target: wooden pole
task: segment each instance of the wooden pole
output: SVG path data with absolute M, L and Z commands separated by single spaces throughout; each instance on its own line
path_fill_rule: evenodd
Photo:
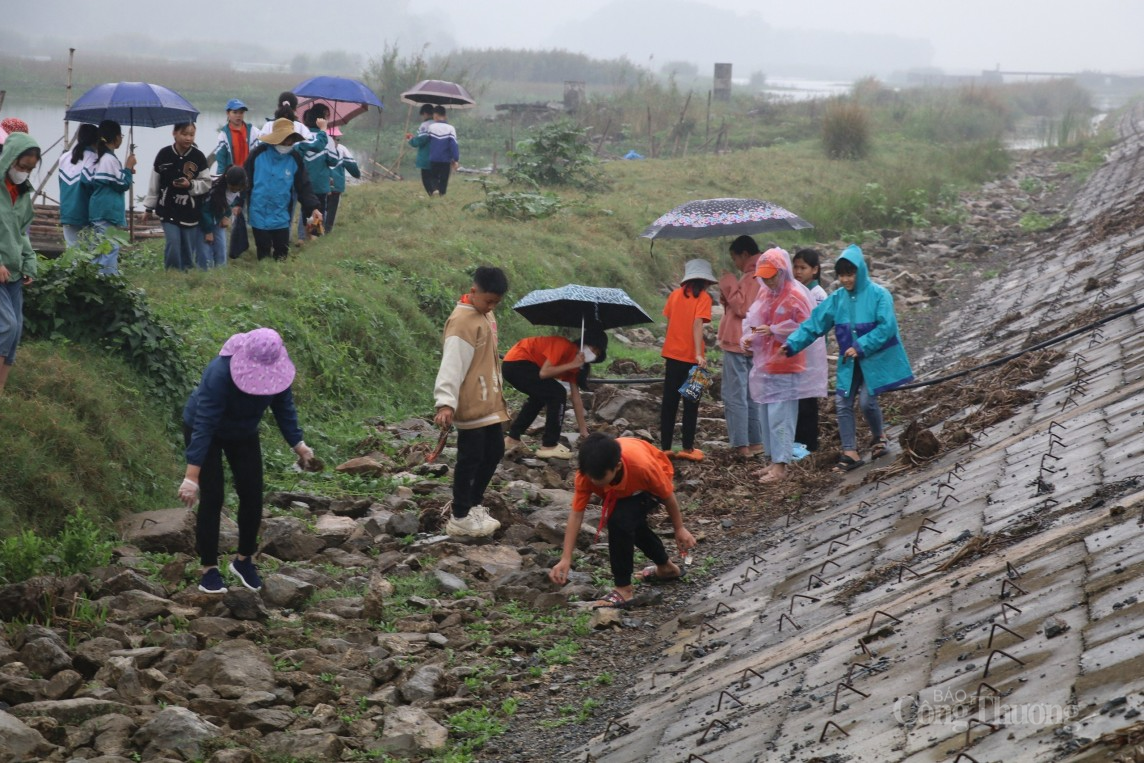
M 607 137 L 612 123 L 612 117 L 609 115 L 608 121 L 594 152 L 594 156 L 598 156 Z
M 710 139 L 711 104 L 712 100 L 712 91 L 709 89 L 707 96 L 706 122 L 705 135 L 705 145 Z
M 650 107 L 650 105 L 647 105 L 647 128 L 649 143 L 649 154 L 650 158 L 655 158 L 655 147 L 652 129 L 652 117 Z
M 65 104 L 64 135 L 64 150 L 66 151 L 70 143 L 69 136 L 69 123 L 66 117 L 66 113 L 70 108 L 72 103 L 71 96 L 73 77 L 73 68 L 75 48 L 69 48 L 69 57 L 67 71 L 67 78 Z

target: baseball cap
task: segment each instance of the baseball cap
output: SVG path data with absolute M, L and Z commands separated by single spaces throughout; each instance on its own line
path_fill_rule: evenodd
M 241 100 L 236 98 L 228 100 L 226 107 L 226 111 L 243 110 L 249 110 L 246 104 Z

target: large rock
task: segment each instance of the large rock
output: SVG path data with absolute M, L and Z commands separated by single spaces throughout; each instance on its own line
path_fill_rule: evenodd
M 26 643 L 20 651 L 19 655 L 21 660 L 34 672 L 44 677 L 50 677 L 59 671 L 72 667 L 72 658 L 58 643 L 48 638 L 37 638 Z
M 193 509 L 179 508 L 140 512 L 129 516 L 119 522 L 120 534 L 126 542 L 136 546 L 143 551 L 148 552 L 184 553 L 193 554 L 195 541 L 195 515 Z
M 325 543 L 318 537 L 311 533 L 302 521 L 293 517 L 277 517 L 267 519 L 262 525 L 262 551 L 284 561 L 308 561 L 325 547 Z
M 399 757 L 429 755 L 445 746 L 448 739 L 448 730 L 435 721 L 423 709 L 407 706 L 397 706 L 386 712 L 384 727 L 381 735 L 380 748 Z
M 67 616 L 67 608 L 77 595 L 86 597 L 90 592 L 90 582 L 86 576 L 78 574 L 63 578 L 43 576 L 30 578 L 22 582 L 0 586 L 0 620 L 7 621 L 41 619 L 52 613 L 47 608 L 54 602 L 59 614 Z
M 437 695 L 437 685 L 445 671 L 440 666 L 428 664 L 419 666 L 410 677 L 399 687 L 402 698 L 409 704 L 421 700 L 433 700 Z
M 144 621 L 153 620 L 158 617 L 171 615 L 172 608 L 180 609 L 170 600 L 141 591 L 127 591 L 121 594 L 111 597 L 105 597 L 98 600 L 108 610 L 110 619 L 117 622 Z
M 261 741 L 263 748 L 268 752 L 277 754 L 291 760 L 339 761 L 344 745 L 337 736 L 319 729 L 305 729 L 297 732 L 276 732 L 266 735 Z
M 327 513 L 316 518 L 314 531 L 328 547 L 334 547 L 341 546 L 354 532 L 357 528 L 357 523 L 351 518 Z
M 64 725 L 77 725 L 90 718 L 113 713 L 131 713 L 131 708 L 127 705 L 112 701 L 89 698 L 77 698 L 67 700 L 34 702 L 22 704 L 12 708 L 12 714 L 22 718 L 41 716 L 49 717 Z
M 461 549 L 459 553 L 465 558 L 479 567 L 489 579 L 503 574 L 521 569 L 523 558 L 515 549 L 506 546 L 496 545 L 486 546 L 467 546 Z
M 220 728 L 204 720 L 188 709 L 172 705 L 162 710 L 151 720 L 136 731 L 131 740 L 137 746 L 143 748 L 143 759 L 153 758 L 162 751 L 171 751 L 179 753 L 185 759 L 199 758 L 203 743 L 221 735 Z
M 238 686 L 251 690 L 272 692 L 276 686 L 273 667 L 266 654 L 254 643 L 240 639 L 221 643 L 209 650 L 200 654 L 184 675 L 184 680 L 193 685 L 201 683 L 216 688 L 222 686 Z
M 265 577 L 262 593 L 263 600 L 271 606 L 285 608 L 298 609 L 312 596 L 316 589 L 315 585 L 284 574 L 272 574 Z
M 0 761 L 12 761 L 41 760 L 46 758 L 54 748 L 39 732 L 27 726 L 17 718 L 0 709 Z
M 616 390 L 614 394 L 603 396 L 598 394 L 594 406 L 594 413 L 608 423 L 622 417 L 627 419 L 635 426 L 648 426 L 654 423 L 658 423 L 660 410 L 660 400 L 640 390 L 627 388 Z

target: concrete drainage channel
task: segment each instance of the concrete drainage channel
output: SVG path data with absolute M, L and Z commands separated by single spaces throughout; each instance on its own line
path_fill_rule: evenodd
M 569 760 L 740 763 L 747 761 L 994 761 L 1112 761 L 1119 746 L 1144 741 L 1137 719 L 1144 706 L 1144 645 L 1134 625 L 1144 613 L 1144 437 L 1144 334 L 1138 314 L 1124 315 L 1055 347 L 1061 353 L 1044 376 L 1016 387 L 1026 391 L 1010 418 L 971 432 L 965 444 L 926 463 L 859 484 L 855 475 L 824 510 L 807 517 L 789 516 L 774 523 L 739 564 L 694 598 L 689 614 L 663 627 L 666 647 L 633 691 L 641 701 Z M 1144 234 L 1116 219 L 1136 214 L 1133 200 L 1144 188 L 1144 176 L 1117 167 L 1144 146 L 1139 109 L 1123 126 L 1125 140 L 1078 198 L 1071 220 L 1103 220 L 1101 240 L 1084 223 L 1066 227 L 1053 239 L 1013 254 L 1012 274 L 988 285 L 951 320 L 939 346 L 945 359 L 969 357 L 984 344 L 997 344 L 996 318 L 1003 315 L 1012 351 L 1093 320 L 1094 309 L 1130 307 L 1144 294 Z

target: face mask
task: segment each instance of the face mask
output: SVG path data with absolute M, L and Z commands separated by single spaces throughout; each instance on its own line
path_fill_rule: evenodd
M 279 153 L 284 155 L 291 153 L 294 147 L 290 146 L 277 145 L 275 148 Z
M 591 363 L 595 361 L 597 357 L 596 353 L 589 347 L 585 347 L 583 351 L 584 358 L 586 363 Z
M 13 184 L 18 185 L 22 184 L 28 180 L 30 173 L 16 170 L 15 167 L 9 170 L 8 175 Z

